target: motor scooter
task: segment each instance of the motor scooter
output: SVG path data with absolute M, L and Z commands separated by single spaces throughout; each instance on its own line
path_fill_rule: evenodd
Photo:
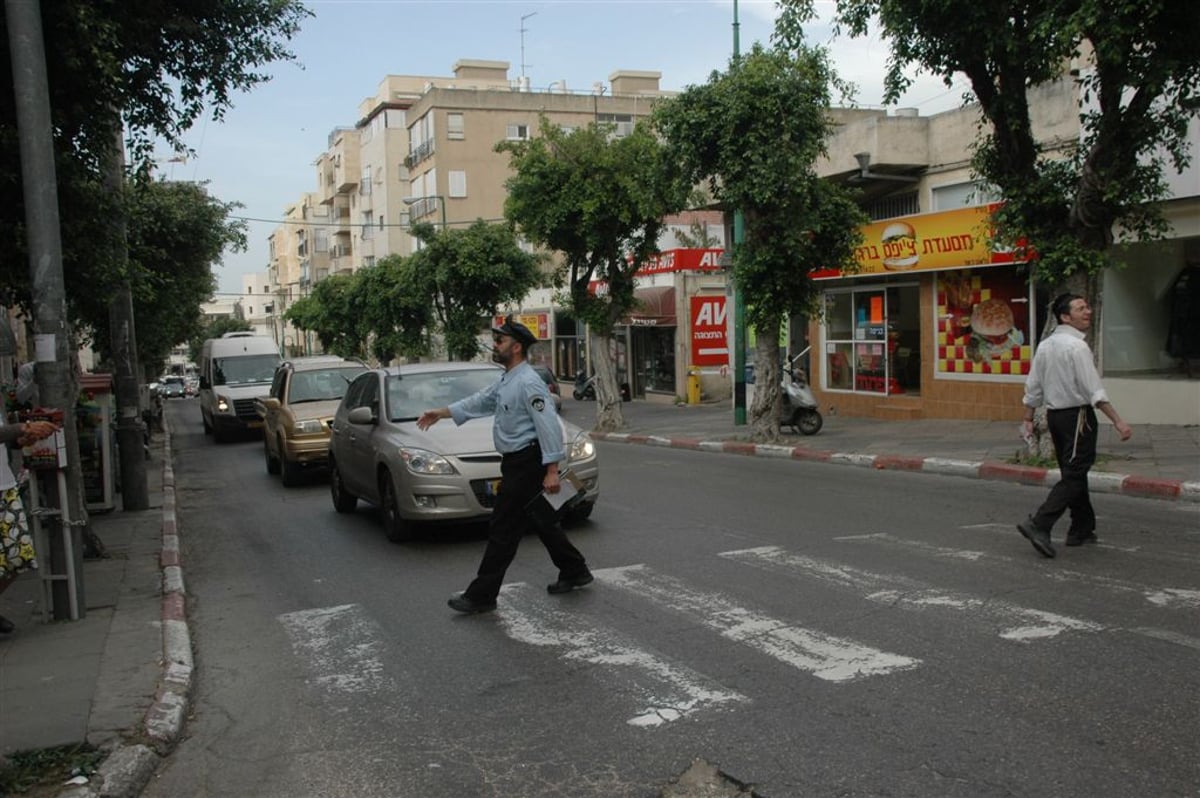
M 576 374 L 573 390 L 573 397 L 577 400 L 595 400 L 596 396 L 595 385 L 596 375 L 594 374 L 588 377 L 584 371 L 580 371 Z
M 780 420 L 781 428 L 791 427 L 793 431 L 806 435 L 813 435 L 819 432 L 823 425 L 823 419 L 819 411 L 817 402 L 807 381 L 807 376 L 802 368 L 796 367 L 796 362 L 810 351 L 810 346 L 788 361 L 783 370 L 781 386 L 782 390 L 782 398 Z

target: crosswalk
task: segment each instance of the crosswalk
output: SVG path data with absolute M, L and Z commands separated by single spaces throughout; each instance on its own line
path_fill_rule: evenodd
M 921 636 L 904 637 L 905 645 L 856 638 L 805 617 L 803 605 L 780 611 L 730 590 L 693 584 L 656 566 L 636 564 L 594 570 L 597 590 L 606 590 L 662 629 L 694 629 L 745 649 L 748 654 L 830 687 L 897 676 L 918 669 L 948 652 L 919 650 Z M 645 638 L 647 625 L 638 623 L 639 632 L 624 631 L 622 615 L 594 606 L 592 612 L 581 612 L 579 604 L 546 598 L 545 590 L 520 582 L 504 585 L 495 619 L 507 637 L 570 663 L 587 663 L 589 677 L 602 683 L 630 726 L 651 730 L 702 713 L 752 702 L 744 687 L 733 688 Z M 882 573 L 772 544 L 716 553 L 714 561 L 750 569 L 772 579 L 837 593 L 846 605 L 877 606 L 911 615 L 917 625 L 927 617 L 955 619 L 963 629 L 1001 641 L 996 645 L 1035 646 L 1108 634 L 1134 635 L 1180 647 L 1189 659 L 1200 653 L 1200 639 L 1174 630 L 1143 625 L 1126 627 L 1096 619 L 1047 610 L 1030 602 L 940 586 L 898 573 Z M 392 689 L 384 662 L 378 628 L 361 607 L 352 604 L 290 613 L 278 617 L 315 687 L 332 695 Z M 1192 586 L 1154 586 L 1057 567 L 1039 572 L 1045 580 L 1105 593 L 1144 608 L 1136 614 L 1144 622 L 1147 612 L 1162 612 L 1184 620 L 1183 624 L 1164 622 L 1164 627 L 1184 626 L 1200 605 L 1200 592 Z M 964 560 L 990 567 L 1013 566 L 1015 559 L 983 550 L 939 546 L 882 533 L 836 538 L 846 546 L 872 545 L 930 559 Z M 736 584 L 758 583 L 756 577 Z

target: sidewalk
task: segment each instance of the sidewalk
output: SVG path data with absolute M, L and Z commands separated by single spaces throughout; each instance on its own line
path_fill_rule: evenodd
M 81 621 L 44 622 L 40 610 L 40 583 L 34 574 L 25 574 L 0 597 L 0 612 L 18 624 L 16 633 L 0 638 L 0 754 L 85 741 L 110 753 L 88 784 L 62 790 L 61 797 L 137 796 L 181 732 L 192 681 L 191 642 L 185 614 L 185 595 L 176 524 L 175 496 L 169 434 L 156 437 L 147 469 L 152 510 L 92 515 L 92 527 L 109 549 L 110 558 L 83 564 L 87 615 Z M 686 406 L 636 400 L 621 406 L 627 427 L 619 433 L 593 433 L 600 440 L 744 455 L 822 461 L 834 465 L 900 469 L 1039 484 L 1057 479 L 1057 471 L 1008 464 L 1022 445 L 1015 422 L 946 421 L 942 420 L 896 421 L 826 417 L 822 432 L 810 437 L 788 435 L 779 446 L 750 444 L 748 427 L 734 425 L 730 401 Z M 1092 475 L 1093 490 L 1200 503 L 1200 427 L 1137 426 L 1130 442 L 1119 442 L 1109 425 L 1101 426 L 1101 462 Z M 564 417 L 585 428 L 595 426 L 595 403 L 564 399 Z
M 0 638 L 0 758 L 19 751 L 87 742 L 109 754 L 98 773 L 84 786 L 63 789 L 62 795 L 136 796 L 153 773 L 160 755 L 168 751 L 181 729 L 191 677 L 191 653 L 183 607 L 174 511 L 174 490 L 168 436 L 154 439 L 146 469 L 151 509 L 91 514 L 91 528 L 103 542 L 110 556 L 83 562 L 84 617 L 77 621 L 46 621 L 42 613 L 41 584 L 36 572 L 24 574 L 0 596 L 0 612 L 17 624 L 15 633 Z

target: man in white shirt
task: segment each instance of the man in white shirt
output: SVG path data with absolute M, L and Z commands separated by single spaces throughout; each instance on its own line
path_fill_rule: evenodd
M 1084 297 L 1072 294 L 1062 294 L 1054 300 L 1050 309 L 1059 323 L 1054 332 L 1038 346 L 1025 386 L 1023 427 L 1027 437 L 1032 435 L 1034 410 L 1043 403 L 1047 408 L 1047 422 L 1062 477 L 1035 513 L 1016 527 L 1044 557 L 1052 558 L 1057 554 L 1049 536 L 1054 524 L 1068 508 L 1072 518 L 1065 545 L 1074 546 L 1096 542 L 1095 517 L 1088 490 L 1088 473 L 1096 458 L 1097 428 L 1096 407 L 1111 420 L 1122 441 L 1130 439 L 1133 430 L 1119 416 L 1103 388 L 1084 334 L 1091 326 L 1092 311 Z

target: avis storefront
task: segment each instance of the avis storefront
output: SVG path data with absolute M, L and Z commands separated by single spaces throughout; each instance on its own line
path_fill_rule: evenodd
M 686 395 L 687 371 L 694 366 L 701 370 L 702 393 L 713 396 L 728 396 L 729 390 L 725 276 L 719 261 L 722 253 L 721 249 L 675 249 L 664 252 L 635 273 L 635 307 L 615 329 L 610 343 L 620 382 L 628 384 L 633 397 L 674 399 Z M 607 288 L 603 282 L 594 282 L 591 290 L 602 292 Z
M 1019 418 L 1024 379 L 1030 366 L 1036 331 L 1031 313 L 1036 298 L 1011 254 L 990 249 L 988 233 L 989 205 L 882 221 L 864 227 L 864 243 L 856 253 L 859 270 L 853 276 L 830 270 L 813 276 L 822 282 L 825 317 L 809 324 L 811 383 L 823 410 L 845 415 L 890 418 L 951 418 L 1001 420 Z

